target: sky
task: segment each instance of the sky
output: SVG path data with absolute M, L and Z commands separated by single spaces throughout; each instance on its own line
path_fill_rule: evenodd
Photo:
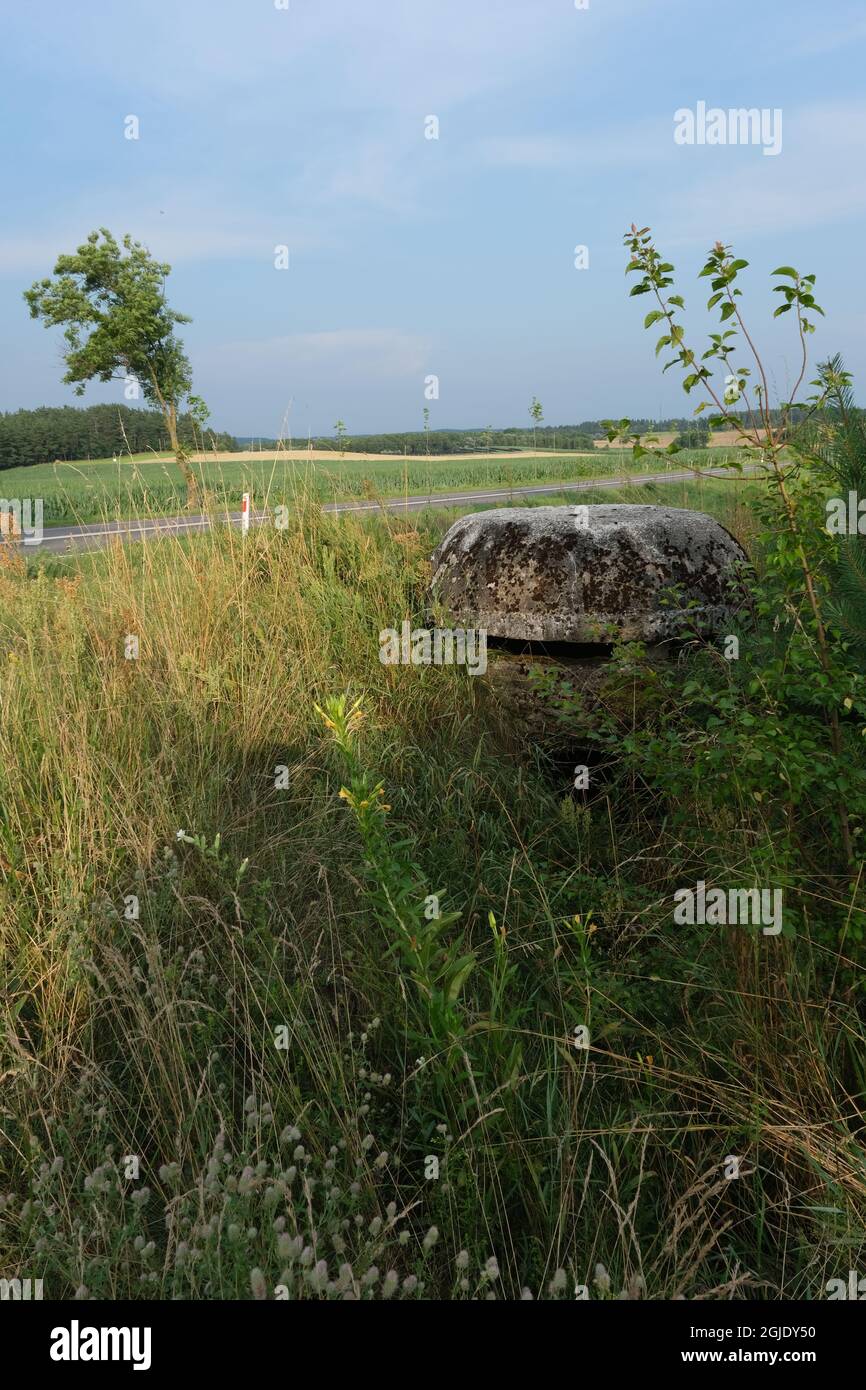
M 694 340 L 718 327 L 706 317 L 707 280 L 696 280 L 709 246 L 721 239 L 745 259 L 743 308 L 782 401 L 800 368 L 792 316 L 773 321 L 772 269 L 783 263 L 817 275 L 817 298 L 827 314 L 809 345 L 813 363 L 839 350 L 859 381 L 866 371 L 866 302 L 860 270 L 865 210 L 866 14 L 861 0 L 577 0 L 478 0 L 80 0 L 2 1 L 4 36 L 0 109 L 6 194 L 0 228 L 0 409 L 123 400 L 122 383 L 89 386 L 82 402 L 63 384 L 60 331 L 30 320 L 21 292 L 97 227 L 130 234 L 171 265 L 168 301 L 194 319 L 182 335 L 213 425 L 240 435 L 323 434 L 342 418 L 349 434 L 422 428 L 425 405 L 433 428 L 525 425 L 534 394 L 549 425 L 603 417 L 687 415 L 695 404 L 653 356 L 654 336 L 642 330 L 646 299 L 629 299 L 622 236 L 629 224 L 649 225 L 675 269 Z M 781 149 L 769 154 L 761 143 L 677 143 L 678 114 L 703 102 L 709 110 L 747 107 L 780 114 Z M 438 378 L 438 399 L 424 394 L 429 377 Z

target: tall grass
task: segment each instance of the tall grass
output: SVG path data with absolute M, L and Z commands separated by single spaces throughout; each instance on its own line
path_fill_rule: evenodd
M 4 979 L 0 1119 L 0 1274 L 45 1277 L 46 1297 L 572 1297 L 580 1284 L 594 1297 L 814 1297 L 863 1257 L 866 1184 L 861 1137 L 863 1025 L 854 989 L 834 989 L 837 974 L 855 969 L 845 941 L 828 946 L 820 900 L 797 938 L 770 953 L 743 929 L 686 934 L 671 925 L 671 893 L 691 868 L 652 789 L 609 787 L 582 804 L 560 767 L 509 723 L 491 688 L 460 671 L 380 665 L 378 630 L 423 616 L 428 557 L 445 519 L 327 518 L 312 501 L 297 506 L 288 529 L 167 539 L 29 569 L 0 550 L 0 931 Z M 448 917 L 438 940 L 448 961 L 473 957 L 441 1027 L 433 1025 L 423 976 L 397 942 L 401 922 L 435 895 Z M 706 868 L 746 878 L 754 839 L 722 814 L 701 809 Z M 351 766 L 315 711 L 343 691 L 364 715 L 351 734 Z M 748 492 L 704 487 L 700 497 L 748 540 Z M 372 840 L 344 784 L 384 790 Z M 573 1046 L 578 1025 L 590 1026 L 589 1050 Z M 739 1156 L 740 1177 L 725 1177 L 727 1156 Z M 124 656 L 127 636 L 139 637 L 138 659 Z

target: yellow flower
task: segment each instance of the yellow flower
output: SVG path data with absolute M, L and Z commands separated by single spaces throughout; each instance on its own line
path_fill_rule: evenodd
M 326 726 L 328 728 L 333 731 L 336 729 L 336 725 L 320 706 L 314 703 L 313 707 L 315 711 L 320 717 Z

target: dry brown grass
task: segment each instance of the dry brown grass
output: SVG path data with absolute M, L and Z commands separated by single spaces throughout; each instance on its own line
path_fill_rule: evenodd
M 710 436 L 709 447 L 716 449 L 735 449 L 741 445 L 741 439 L 736 430 L 725 430 L 715 432 Z M 658 441 L 658 446 L 662 448 L 667 447 L 677 436 L 679 432 L 669 431 L 651 432 Z M 608 450 L 621 451 L 622 445 L 617 443 L 609 444 L 606 438 L 593 441 L 597 450 Z

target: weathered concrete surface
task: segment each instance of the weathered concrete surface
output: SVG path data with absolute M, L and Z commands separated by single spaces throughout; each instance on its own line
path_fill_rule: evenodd
M 746 557 L 738 542 L 716 521 L 703 513 L 653 505 L 604 504 L 490 510 L 461 517 L 447 532 L 432 558 L 431 593 L 461 625 L 486 629 L 490 637 L 544 642 L 605 643 L 615 638 L 655 643 L 675 638 L 695 629 L 716 631 L 730 614 L 729 582 Z

